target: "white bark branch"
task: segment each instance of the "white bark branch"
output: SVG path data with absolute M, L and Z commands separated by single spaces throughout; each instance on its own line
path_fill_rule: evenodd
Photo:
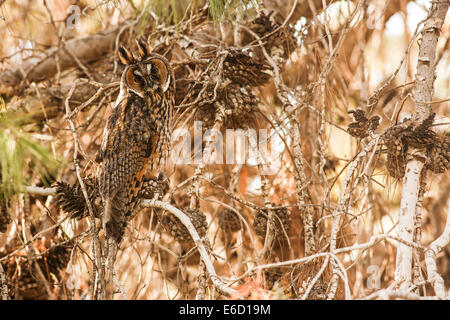
M 4 300 L 9 300 L 8 288 L 6 275 L 3 268 L 2 264 L 0 262 L 0 287 L 1 299 Z
M 447 212 L 447 217 L 446 224 L 445 228 L 443 232 L 437 239 L 433 241 L 425 252 L 425 261 L 427 269 L 428 278 L 433 286 L 436 294 L 440 298 L 446 298 L 445 288 L 443 279 L 437 271 L 436 259 L 436 255 L 446 246 L 450 243 L 450 202 Z
M 163 209 L 168 211 L 174 215 L 185 225 L 189 232 L 192 238 L 196 245 L 202 259 L 213 283 L 213 284 L 219 291 L 227 296 L 230 296 L 237 293 L 234 289 L 229 288 L 226 284 L 221 281 L 217 275 L 212 262 L 200 236 L 188 216 L 180 210 L 176 208 L 170 204 L 166 202 L 155 200 L 146 200 L 148 199 L 142 201 L 142 205 L 146 207 L 151 207 L 156 208 Z
M 433 3 L 429 15 L 426 20 L 422 32 L 422 42 L 420 44 L 414 90 L 415 112 L 413 116 L 413 124 L 414 128 L 418 128 L 430 115 L 432 111 L 429 103 L 432 99 L 434 90 L 435 70 L 436 48 L 442 26 L 450 3 L 442 1 Z M 398 232 L 399 237 L 404 240 L 409 242 L 413 240 L 414 228 L 414 218 L 416 211 L 416 206 L 420 184 L 420 178 L 424 163 L 426 159 L 422 150 L 408 150 L 407 161 L 403 182 Z M 395 277 L 396 282 L 400 285 L 400 289 L 405 289 L 410 287 L 412 276 L 412 248 L 405 246 L 399 245 L 397 251 Z
M 408 242 L 413 242 L 414 228 L 414 218 L 418 194 L 420 182 L 419 180 L 424 163 L 421 160 L 413 159 L 406 164 L 405 176 L 403 180 L 403 187 L 400 208 L 400 214 L 398 228 L 398 237 Z M 395 279 L 402 289 L 406 289 L 410 286 L 412 277 L 412 248 L 403 244 L 398 244 L 397 249 L 396 262 Z

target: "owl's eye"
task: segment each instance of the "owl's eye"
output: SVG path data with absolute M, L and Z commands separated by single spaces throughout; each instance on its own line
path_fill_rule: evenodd
M 148 68 L 150 76 L 155 79 L 157 80 L 161 80 L 160 79 L 159 73 L 157 67 L 155 67 L 150 64 L 149 64 L 147 68 Z
M 145 81 L 142 73 L 138 70 L 134 70 L 133 72 L 134 78 L 134 82 L 138 83 L 142 86 L 146 85 L 145 84 Z

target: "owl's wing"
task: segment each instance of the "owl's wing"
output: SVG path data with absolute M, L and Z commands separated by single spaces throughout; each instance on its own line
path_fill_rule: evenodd
M 148 114 L 144 114 L 143 101 L 134 99 L 130 100 L 125 99 L 114 109 L 106 124 L 103 139 L 98 158 L 102 161 L 99 177 L 99 182 L 100 192 L 104 198 L 108 198 L 112 199 L 120 190 L 127 190 L 130 197 L 136 197 L 151 154 L 154 147 L 154 143 L 152 137 L 156 134 L 154 122 Z
M 106 150 L 107 150 L 109 138 L 110 136 L 114 136 L 115 132 L 113 132 L 114 130 L 114 126 L 116 122 L 117 118 L 117 115 L 121 113 L 120 112 L 115 116 L 113 117 L 114 113 L 115 112 L 113 112 L 107 120 L 103 133 L 101 146 L 97 153 L 95 161 L 98 162 L 102 162 Z M 122 104 L 125 103 L 124 94 L 122 88 L 121 90 L 113 108 L 114 111 L 116 111 L 116 109 L 120 109 Z
M 144 174 L 146 173 L 148 164 L 152 162 L 151 156 L 155 154 L 156 139 L 157 135 L 155 120 L 150 114 L 146 101 L 130 95 L 115 107 L 107 122 L 99 155 L 102 161 L 99 174 L 99 187 L 105 208 L 103 219 L 106 232 L 118 242 L 122 239 L 128 219 L 138 202 Z

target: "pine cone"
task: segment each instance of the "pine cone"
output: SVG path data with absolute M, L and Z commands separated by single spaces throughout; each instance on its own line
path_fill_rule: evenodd
M 218 223 L 220 228 L 225 232 L 236 232 L 242 229 L 242 223 L 239 217 L 236 213 L 231 210 L 227 209 L 224 209 L 218 212 Z
M 36 274 L 36 270 L 28 259 L 23 251 L 7 258 L 4 265 L 5 273 L 8 280 L 9 295 L 14 299 L 38 300 L 49 299 L 49 297 L 43 283 Z M 45 278 L 57 294 L 61 287 L 61 271 L 65 270 L 69 261 L 72 248 L 72 243 L 67 244 L 55 246 L 49 249 L 41 256 L 35 258 L 37 263 L 42 271 Z M 41 247 L 39 242 L 35 242 L 36 248 L 41 251 L 46 249 Z M 11 252 L 17 249 L 12 247 Z
M 250 29 L 260 37 L 264 37 L 264 46 L 273 59 L 277 56 L 281 59 L 279 60 L 285 59 L 293 52 L 296 45 L 296 41 L 293 29 L 286 26 L 283 27 L 275 18 L 274 14 L 267 15 L 261 12 L 250 24 Z M 254 36 L 249 36 L 249 39 L 254 40 Z
M 163 174 L 161 172 L 156 178 L 148 179 L 144 179 L 142 189 L 142 198 L 147 199 L 154 199 L 155 195 L 158 194 L 158 199 L 160 199 L 168 192 L 170 187 L 168 178 Z
M 166 213 L 163 217 L 161 222 L 165 229 L 178 241 L 182 243 L 189 242 L 193 241 L 191 236 L 188 230 L 180 220 L 172 214 Z M 196 230 L 200 237 L 205 237 L 208 226 L 204 213 L 196 209 L 184 208 L 182 211 L 189 217 Z
M 56 200 L 58 205 L 66 212 L 70 214 L 72 218 L 79 220 L 87 216 L 88 216 L 88 208 L 79 182 L 72 186 L 64 182 L 56 182 Z M 89 177 L 83 180 L 90 201 L 95 215 L 96 217 L 100 217 L 102 211 L 101 206 L 101 199 L 95 179 L 94 177 Z
M 389 174 L 395 178 L 399 179 L 403 177 L 405 173 L 406 163 L 406 157 L 409 147 L 425 150 L 427 161 L 424 166 L 435 173 L 442 173 L 450 168 L 450 139 L 446 136 L 440 136 L 433 131 L 429 129 L 436 114 L 432 113 L 429 118 L 424 121 L 421 125 L 414 129 L 413 124 L 410 120 L 406 120 L 402 123 L 391 127 L 384 133 L 383 140 L 387 148 L 387 161 L 386 166 Z
M 430 150 L 428 156 L 428 160 L 426 164 L 427 168 L 435 173 L 442 173 L 450 169 L 450 139 L 447 137 L 436 137 L 433 146 Z
M 370 118 L 370 120 L 366 117 L 365 113 L 362 109 L 358 109 L 354 111 L 347 112 L 353 114 L 355 122 L 350 123 L 348 126 L 347 131 L 351 135 L 357 138 L 364 138 L 368 136 L 370 131 L 374 131 L 378 128 L 381 118 L 377 115 Z
M 403 177 L 405 172 L 406 164 L 406 153 L 407 145 L 402 140 L 398 138 L 393 135 L 387 135 L 384 140 L 387 148 L 387 158 L 386 167 L 390 175 L 395 178 L 399 179 Z
M 267 72 L 270 68 L 268 65 L 255 60 L 255 59 L 248 55 L 240 51 L 232 50 L 226 58 L 224 62 L 224 73 L 225 77 L 233 81 L 233 83 L 242 85 L 259 86 L 263 85 L 268 82 L 271 76 Z
M 273 209 L 274 215 L 274 220 L 275 226 L 274 231 L 277 237 L 281 237 L 289 230 L 291 222 L 290 213 L 286 208 L 281 208 L 277 209 Z M 253 225 L 255 229 L 256 234 L 261 237 L 265 237 L 266 235 L 268 215 L 268 211 L 265 207 L 263 210 L 258 211 L 255 217 Z M 276 204 L 271 204 L 274 206 Z
M 268 268 L 264 270 L 264 274 L 266 282 L 266 284 L 269 290 L 272 289 L 272 288 L 276 282 L 280 280 L 283 274 L 281 268 Z
M 213 126 L 217 115 L 217 113 L 223 113 L 225 120 L 223 127 L 232 129 L 239 128 L 245 128 L 249 126 L 253 113 L 256 109 L 258 104 L 258 100 L 252 91 L 251 87 L 246 85 L 242 86 L 234 83 L 230 83 L 224 87 L 217 89 L 215 98 L 218 103 L 205 104 L 200 106 L 197 110 L 195 119 L 203 122 L 203 129 L 205 130 Z M 202 101 L 210 101 L 214 100 L 214 85 L 209 85 L 202 96 Z M 197 96 L 201 92 L 199 87 L 198 91 L 194 90 L 194 96 Z M 223 106 L 223 109 L 219 109 L 218 105 Z

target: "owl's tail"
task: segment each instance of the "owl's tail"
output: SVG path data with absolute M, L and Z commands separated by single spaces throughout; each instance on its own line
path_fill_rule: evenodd
M 103 223 L 103 227 L 107 235 L 113 239 L 118 243 L 122 240 L 125 230 L 126 226 L 126 222 L 124 208 L 122 201 L 116 198 L 111 200 L 110 198 L 105 200 L 104 205 Z

